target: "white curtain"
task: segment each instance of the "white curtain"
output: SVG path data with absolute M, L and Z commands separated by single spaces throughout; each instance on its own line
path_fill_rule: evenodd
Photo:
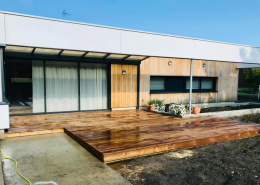
M 43 61 L 35 60 L 33 60 L 32 63 L 32 77 L 33 95 L 33 113 L 45 112 L 44 111 L 44 82 Z
M 46 102 L 47 112 L 73 111 L 77 111 L 78 109 L 78 74 L 77 70 L 78 64 L 74 62 L 64 62 L 50 61 L 46 61 Z
M 107 66 L 108 65 L 104 64 L 80 63 L 80 82 L 81 110 L 90 110 L 103 109 L 107 109 Z

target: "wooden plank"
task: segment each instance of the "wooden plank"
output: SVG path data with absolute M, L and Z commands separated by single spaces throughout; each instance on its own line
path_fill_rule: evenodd
M 116 64 L 112 64 L 111 67 L 111 108 L 117 108 L 136 107 L 137 105 L 137 65 L 128 65 Z M 122 72 L 124 70 L 126 71 L 126 75 L 123 75 Z

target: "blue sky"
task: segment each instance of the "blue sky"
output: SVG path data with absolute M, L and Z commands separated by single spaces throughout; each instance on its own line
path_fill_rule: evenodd
M 64 18 L 67 20 L 96 24 L 131 29 L 169 34 L 220 41 L 249 45 L 260 46 L 260 0 L 0 0 L 0 10 L 47 17 L 53 18 L 62 19 L 62 11 L 65 10 L 71 15 Z

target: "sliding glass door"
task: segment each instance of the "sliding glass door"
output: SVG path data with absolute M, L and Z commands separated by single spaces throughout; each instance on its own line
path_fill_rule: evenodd
M 79 110 L 78 99 L 79 98 L 78 93 L 78 63 L 74 62 L 47 61 L 46 62 L 45 66 L 46 74 L 46 112 L 58 112 L 71 111 L 75 111 Z
M 38 113 L 45 112 L 44 101 L 45 103 L 44 96 L 44 72 L 43 61 L 39 60 L 33 60 L 32 63 L 32 92 L 33 90 L 32 96 L 33 94 L 32 101 L 32 105 L 33 113 Z
M 82 63 L 81 63 L 80 66 L 80 96 L 81 110 L 92 110 L 103 109 L 107 109 L 107 65 L 105 64 Z
M 98 110 L 107 109 L 108 102 L 107 79 L 107 64 L 70 62 L 60 61 L 29 60 L 19 59 L 5 59 L 5 76 L 6 96 L 10 104 L 10 114 L 27 114 L 51 112 L 83 111 L 90 110 Z

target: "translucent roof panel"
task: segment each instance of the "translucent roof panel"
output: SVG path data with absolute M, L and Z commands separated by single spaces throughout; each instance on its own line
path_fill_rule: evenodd
M 83 56 L 86 52 L 82 51 L 76 51 L 64 50 L 61 54 L 61 56 L 79 56 L 79 57 Z
M 50 49 L 40 48 L 36 48 L 35 52 L 33 53 L 35 54 L 39 54 L 54 55 L 58 55 L 61 50 L 55 49 Z
M 122 59 L 128 56 L 128 55 L 112 54 L 111 54 L 105 59 Z
M 124 60 L 138 61 L 140 61 L 146 58 L 146 56 L 131 56 L 127 58 Z
M 102 58 L 106 56 L 108 54 L 106 53 L 101 53 L 89 52 L 85 57 L 99 58 Z
M 28 47 L 16 46 L 6 46 L 5 48 L 5 52 L 11 52 L 26 53 L 32 53 L 33 49 L 32 47 Z

